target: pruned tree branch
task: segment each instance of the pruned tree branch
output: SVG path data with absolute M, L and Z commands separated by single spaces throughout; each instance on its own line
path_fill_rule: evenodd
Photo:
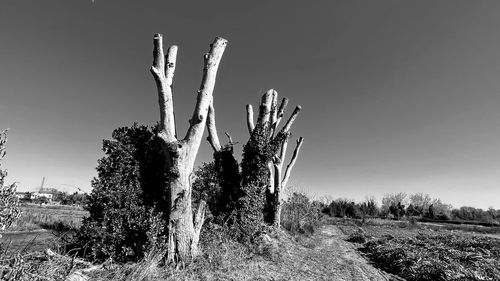
M 299 104 L 294 110 L 292 114 L 289 118 L 287 122 L 283 128 L 282 127 L 282 132 L 284 133 L 288 133 L 292 125 L 299 113 L 301 109 L 301 107 Z
M 208 136 L 207 140 L 210 144 L 215 152 L 221 151 L 221 147 L 216 127 L 215 120 L 215 111 L 213 105 L 213 101 L 212 101 L 209 106 L 207 122 Z
M 290 176 L 291 172 L 292 169 L 295 164 L 299 151 L 303 143 L 303 137 L 301 137 L 297 140 L 297 144 L 289 164 L 288 165 L 285 171 L 283 179 L 281 183 L 282 187 L 285 188 Z
M 284 164 L 287 147 L 288 142 L 289 138 L 288 136 L 284 141 L 282 145 L 281 146 L 278 157 L 277 156 L 277 161 L 273 161 L 277 164 L 278 164 L 279 170 L 282 171 L 283 165 Z
M 218 36 L 211 45 L 210 51 L 204 57 L 204 68 L 202 80 L 199 91 L 198 89 L 197 101 L 190 123 L 187 133 L 184 140 L 193 143 L 195 148 L 193 152 L 196 155 L 203 132 L 208 111 L 209 106 L 212 101 L 212 95 L 215 84 L 218 67 L 228 41 Z
M 273 127 L 273 131 L 275 131 L 284 115 L 284 112 L 288 103 L 288 98 L 285 97 L 283 98 L 278 110 L 277 115 L 276 121 L 272 124 Z
M 278 108 L 277 104 L 278 94 L 276 91 L 273 91 L 272 96 L 271 106 L 270 119 L 270 125 L 271 127 L 270 134 L 271 138 L 274 134 L 275 128 L 274 124 L 276 124 L 278 113 Z
M 153 53 L 153 64 L 150 70 L 155 80 L 157 86 L 160 109 L 160 126 L 158 135 L 167 142 L 171 142 L 176 140 L 175 131 L 175 127 L 174 112 L 172 94 L 172 83 L 175 70 L 176 57 L 177 53 L 177 46 L 171 46 L 168 50 L 167 56 L 164 57 L 162 35 L 160 34 L 155 34 L 153 41 L 154 48 Z
M 254 122 L 253 112 L 253 108 L 251 104 L 247 104 L 246 108 L 247 112 L 247 124 L 248 130 L 250 135 L 252 135 L 252 133 L 255 127 Z
M 263 95 L 261 101 L 259 109 L 259 114 L 257 120 L 256 127 L 261 127 L 268 123 L 270 119 L 271 110 L 272 106 L 273 98 L 276 93 L 277 92 L 272 89 L 270 89 Z

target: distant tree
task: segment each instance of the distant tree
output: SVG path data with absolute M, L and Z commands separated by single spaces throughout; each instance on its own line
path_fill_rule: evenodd
M 408 194 L 400 192 L 402 193 L 395 193 L 387 194 L 382 198 L 382 202 L 381 213 L 384 214 L 388 214 L 390 213 L 399 218 L 401 214 L 401 207 L 398 207 L 398 204 L 403 207 L 404 211 L 404 207 L 407 203 L 407 195 Z M 392 207 L 392 212 L 391 209 L 391 205 Z M 400 215 L 395 215 L 395 214 L 399 214 Z
M 401 202 L 396 203 L 398 204 L 392 203 L 389 207 L 389 212 L 398 220 L 406 214 L 405 207 L 405 205 L 401 204 Z
M 431 219 L 435 219 L 436 217 L 436 215 L 433 204 L 431 204 L 428 208 L 427 217 Z
M 352 200 L 347 199 L 343 198 L 338 198 L 330 203 L 330 208 L 331 216 L 338 217 L 346 217 L 347 215 L 347 210 L 349 207 Z
M 497 212 L 493 207 L 489 207 L 487 211 L 486 210 L 487 218 L 489 221 L 493 221 L 497 219 L 498 218 L 497 216 Z
M 19 201 L 16 195 L 16 184 L 5 185 L 5 179 L 7 176 L 7 171 L 2 168 L 2 161 L 6 153 L 5 145 L 7 141 L 7 132 L 3 130 L 0 134 L 0 231 L 4 230 L 8 227 L 17 219 L 18 219 L 21 213 L 19 207 Z
M 412 217 L 416 215 L 417 215 L 416 208 L 412 205 L 414 204 L 410 204 L 407 208 L 406 212 L 408 216 Z
M 365 199 L 365 201 L 360 204 L 360 207 L 359 207 L 362 214 L 363 218 L 369 217 L 373 217 L 372 218 L 377 216 L 379 211 L 378 208 L 376 200 L 374 197 L 369 197 Z
M 40 196 L 33 200 L 33 203 L 38 204 L 41 206 L 42 204 L 46 204 L 50 201 L 44 196 Z
M 419 193 L 417 193 L 415 194 L 410 195 L 409 199 L 409 203 L 413 206 L 413 216 L 416 216 L 423 215 L 425 209 L 426 212 L 431 203 L 432 205 L 432 199 L 429 194 Z

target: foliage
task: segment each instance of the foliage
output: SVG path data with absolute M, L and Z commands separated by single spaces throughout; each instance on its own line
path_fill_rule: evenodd
M 385 194 L 382 199 L 381 214 L 382 215 L 387 215 L 392 213 L 394 216 L 394 212 L 391 212 L 391 206 L 393 206 L 393 210 L 397 214 L 401 212 L 401 209 L 394 209 L 398 204 L 403 206 L 408 204 L 407 203 L 407 194 L 402 192 L 398 193 L 395 193 Z
M 98 175 L 92 182 L 93 189 L 84 208 L 89 212 L 89 217 L 84 219 L 78 235 L 80 243 L 85 249 L 86 254 L 100 261 L 110 258 L 119 261 L 139 260 L 151 244 L 158 242 L 164 231 L 164 215 L 160 212 L 165 206 L 166 191 L 160 187 L 165 186 L 164 161 L 160 152 L 161 146 L 152 129 L 135 124 L 131 127 L 122 127 L 113 131 L 112 140 L 103 140 L 104 157 L 99 160 L 97 169 Z
M 284 203 L 282 207 L 281 218 L 281 223 L 284 228 L 294 234 L 305 234 L 310 235 L 314 233 L 320 222 L 322 205 L 315 201 L 311 201 L 306 194 L 298 192 L 294 192 Z
M 242 238 L 249 237 L 261 230 L 270 214 L 271 211 L 267 205 L 266 191 L 268 183 L 269 173 L 267 164 L 276 153 L 279 146 L 274 142 L 269 142 L 270 128 L 267 126 L 257 126 L 254 130 L 250 139 L 244 147 L 243 158 L 241 164 L 241 184 L 238 188 L 241 195 L 236 203 L 238 229 L 242 232 Z
M 6 131 L 2 131 L 4 132 L 0 132 L 0 230 L 4 230 L 8 227 L 20 217 L 19 201 L 16 195 L 16 184 L 5 185 L 5 179 L 7 176 L 7 171 L 2 169 L 2 161 L 6 153 L 5 146 L 7 139 Z
M 62 205 L 82 205 L 86 204 L 87 194 L 83 194 L 75 192 L 71 194 L 64 192 L 58 191 L 55 195 L 53 200 L 58 202 Z
M 398 202 L 396 205 L 393 201 L 389 207 L 389 211 L 395 218 L 399 219 L 405 215 L 406 213 L 405 209 L 405 205 L 401 204 L 401 202 Z
M 347 199 L 343 198 L 338 198 L 330 203 L 329 208 L 330 212 L 330 216 L 339 217 L 343 217 L 347 216 L 347 210 L 352 200 Z
M 379 212 L 379 211 L 376 200 L 374 197 L 368 197 L 370 198 L 366 198 L 364 202 L 363 202 L 359 205 L 359 209 L 363 217 L 363 218 L 370 217 L 372 218 L 377 216 Z
M 209 212 L 218 222 L 222 223 L 231 222 L 234 218 L 234 213 L 238 199 L 243 196 L 239 186 L 241 181 L 238 164 L 233 155 L 233 148 L 230 143 L 219 151 L 214 153 L 214 161 L 209 163 L 203 163 L 195 172 L 196 177 L 192 187 L 193 191 L 192 197 L 194 202 L 198 202 L 204 200 L 207 204 Z

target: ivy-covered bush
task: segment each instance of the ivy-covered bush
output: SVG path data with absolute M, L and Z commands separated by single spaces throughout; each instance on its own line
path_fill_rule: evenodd
M 138 260 L 143 257 L 145 252 L 155 243 L 161 243 L 165 228 L 165 215 L 160 211 L 165 209 L 166 200 L 165 179 L 165 161 L 161 152 L 161 146 L 153 129 L 135 124 L 131 127 L 124 127 L 113 130 L 112 139 L 103 141 L 103 149 L 105 156 L 98 161 L 97 176 L 92 182 L 93 189 L 88 198 L 85 209 L 89 211 L 89 217 L 85 218 L 77 236 L 80 245 L 84 254 L 91 257 L 95 260 L 100 261 L 110 258 L 122 262 Z

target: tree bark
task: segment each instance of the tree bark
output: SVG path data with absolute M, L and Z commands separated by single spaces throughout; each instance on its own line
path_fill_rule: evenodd
M 177 46 L 169 47 L 168 55 L 164 58 L 162 36 L 158 33 L 154 38 L 153 64 L 151 68 L 151 72 L 156 82 L 158 91 L 160 110 L 160 120 L 158 137 L 162 140 L 164 151 L 168 165 L 168 181 L 166 186 L 168 195 L 168 238 L 167 261 L 177 263 L 182 263 L 190 260 L 198 254 L 198 244 L 200 231 L 204 220 L 205 204 L 201 202 L 193 219 L 191 198 L 193 170 L 195 161 L 207 119 L 208 112 L 212 102 L 212 95 L 216 79 L 217 70 L 227 43 L 226 39 L 218 38 L 212 43 L 210 51 L 204 57 L 204 70 L 201 84 L 197 97 L 197 102 L 190 122 L 190 126 L 184 139 L 178 141 L 175 131 L 175 125 L 172 95 L 172 80 L 174 75 Z

